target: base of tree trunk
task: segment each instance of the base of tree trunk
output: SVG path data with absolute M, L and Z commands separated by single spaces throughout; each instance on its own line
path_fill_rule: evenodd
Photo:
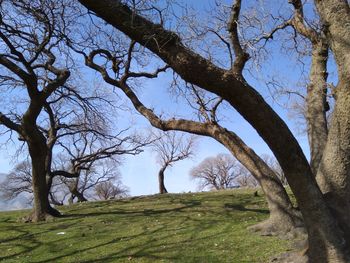
M 305 229 L 300 212 L 296 210 L 293 210 L 293 215 L 283 216 L 270 216 L 270 218 L 255 225 L 248 227 L 248 231 L 257 232 L 263 236 L 278 236 L 289 239 L 306 238 L 307 234 Z
M 272 258 L 269 262 L 272 263 L 310 263 L 309 258 L 307 254 L 308 250 L 308 242 L 307 235 L 306 235 L 296 239 L 293 243 L 290 249 L 290 251 L 280 254 Z
M 271 263 L 310 263 L 309 259 L 306 253 L 305 254 L 305 250 L 298 250 L 300 251 L 287 252 L 282 254 L 275 257 L 270 260 Z
M 248 227 L 248 231 L 256 232 L 263 236 L 278 236 L 282 237 L 286 239 L 295 239 L 304 236 L 306 236 L 306 231 L 304 227 L 298 226 L 284 226 L 283 223 L 284 222 L 273 220 L 268 219 L 258 224 Z
M 37 216 L 35 212 L 36 211 L 33 211 L 28 215 L 20 219 L 20 221 L 25 223 L 29 223 L 34 222 L 32 223 L 44 221 L 49 222 L 53 221 L 55 217 L 60 217 L 61 215 L 61 213 L 56 209 L 50 206 L 47 212 L 40 214 L 40 216 Z

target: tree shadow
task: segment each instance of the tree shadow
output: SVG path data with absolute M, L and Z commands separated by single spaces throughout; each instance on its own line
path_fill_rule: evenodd
M 243 211 L 247 211 L 259 213 L 265 214 L 269 214 L 269 210 L 267 209 L 259 209 L 251 208 L 247 208 L 240 204 L 225 203 L 224 206 L 225 208 L 234 210 Z
M 120 215 L 141 216 L 160 216 L 158 215 L 174 212 L 180 212 L 186 209 L 190 209 L 196 206 L 200 206 L 201 202 L 197 200 L 181 200 L 180 203 L 184 205 L 180 207 L 179 207 L 163 209 L 134 209 L 130 210 L 122 209 L 114 209 L 111 211 L 90 212 L 84 213 L 71 213 L 64 215 L 63 216 L 63 217 L 70 218 L 80 218 L 90 216 L 88 217 L 93 217 L 105 215 Z

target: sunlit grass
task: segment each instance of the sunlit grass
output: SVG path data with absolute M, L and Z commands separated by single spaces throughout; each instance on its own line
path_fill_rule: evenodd
M 274 237 L 262 237 L 247 231 L 246 227 L 256 223 L 268 217 L 268 212 L 263 197 L 254 197 L 252 191 L 246 190 L 230 190 L 218 192 L 158 195 L 120 200 L 79 204 L 61 208 L 65 216 L 48 223 L 27 224 L 16 222 L 19 217 L 24 215 L 29 211 L 4 212 L 0 213 L 0 261 L 5 262 L 202 262 L 267 262 L 270 257 L 286 250 L 288 246 L 287 242 Z

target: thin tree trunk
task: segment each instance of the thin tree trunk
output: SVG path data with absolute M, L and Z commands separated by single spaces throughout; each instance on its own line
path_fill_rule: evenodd
M 168 166 L 163 166 L 160 170 L 158 174 L 159 188 L 159 193 L 161 194 L 168 193 L 168 192 L 165 186 L 164 181 L 164 173 L 167 167 Z

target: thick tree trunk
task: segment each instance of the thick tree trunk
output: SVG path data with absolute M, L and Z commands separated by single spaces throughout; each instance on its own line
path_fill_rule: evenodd
M 46 181 L 46 175 L 45 162 L 46 156 L 45 152 L 40 152 L 44 149 L 40 149 L 40 147 L 36 147 L 39 149 L 33 149 L 33 146 L 29 146 L 29 150 L 32 161 L 32 181 L 33 185 L 34 203 L 34 208 L 32 221 L 36 222 L 45 220 L 49 211 L 48 210 L 49 205 L 48 196 L 48 191 Z
M 337 96 L 336 105 L 333 114 L 327 143 L 321 164 L 317 176 L 318 183 L 326 199 L 334 214 L 337 215 L 338 222 L 345 233 L 348 244 L 350 244 L 350 84 L 349 86 L 350 80 L 346 84 L 340 82 L 337 88 Z
M 315 1 L 317 9 L 327 29 L 326 33 L 336 60 L 339 81 L 335 90 L 336 102 L 335 108 L 333 114 L 327 142 L 320 167 L 317 174 L 317 180 L 333 213 L 337 215 L 338 223 L 344 232 L 346 240 L 346 244 L 349 255 L 350 245 L 350 73 L 350 46 L 349 42 L 350 36 L 350 9 L 348 1 L 336 0 Z M 350 263 L 350 255 L 348 260 Z
M 47 182 L 46 178 L 47 172 L 46 166 L 47 154 L 47 147 L 45 138 L 37 128 L 36 124 L 36 120 L 35 116 L 40 112 L 40 108 L 35 104 L 31 104 L 28 111 L 27 111 L 22 120 L 23 133 L 24 133 L 26 142 L 27 142 L 29 150 L 29 154 L 31 158 L 32 162 L 32 183 L 34 199 L 34 209 L 31 215 L 26 218 L 27 221 L 32 221 L 34 222 L 43 221 L 52 216 L 59 216 L 60 214 L 56 209 L 52 208 L 49 202 L 49 194 Z
M 328 132 L 326 113 L 329 108 L 329 106 L 326 100 L 327 90 L 327 70 L 328 50 L 328 46 L 322 38 L 320 41 L 313 44 L 312 51 L 312 61 L 310 73 L 310 81 L 307 90 L 307 96 L 306 100 L 307 108 L 306 114 L 307 124 L 307 131 L 311 154 L 310 163 L 313 174 L 316 176 L 318 168 L 320 164 L 327 140 Z
M 167 166 L 165 166 L 161 168 L 158 174 L 159 188 L 159 193 L 162 194 L 168 193 L 168 192 L 165 186 L 164 179 L 164 174 L 166 167 Z
M 49 194 L 48 187 L 46 179 L 46 168 L 45 164 L 46 156 L 46 144 L 37 142 L 28 142 L 29 149 L 29 153 L 31 157 L 32 163 L 32 183 L 34 198 L 34 210 L 32 214 L 26 220 L 35 222 L 47 220 L 46 219 L 51 216 L 58 216 L 61 214 L 50 205 L 48 196 Z
M 335 260 L 332 262 L 340 262 L 345 259 L 344 237 L 342 231 L 338 228 L 335 220 L 324 200 L 321 192 L 317 185 L 309 164 L 302 151 L 297 141 L 283 121 L 264 100 L 259 93 L 241 78 L 229 71 L 220 68 L 184 46 L 179 36 L 173 32 L 168 31 L 133 12 L 124 4 L 120 1 L 112 0 L 78 0 L 84 5 L 110 24 L 157 55 L 187 82 L 194 84 L 223 98 L 233 107 L 253 126 L 268 145 L 275 155 L 285 174 L 301 210 L 309 236 L 310 254 L 312 260 L 319 259 L 313 262 L 324 262 L 328 260 Z M 339 23 L 350 24 L 344 22 L 339 18 Z M 332 13 L 337 12 L 335 8 Z M 345 43 L 349 40 L 347 36 Z M 340 0 L 336 2 L 346 2 Z

